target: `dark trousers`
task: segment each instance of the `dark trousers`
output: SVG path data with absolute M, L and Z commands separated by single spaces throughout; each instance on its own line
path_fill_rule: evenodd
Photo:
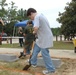
M 19 43 L 21 48 L 23 45 L 23 38 L 19 38 Z

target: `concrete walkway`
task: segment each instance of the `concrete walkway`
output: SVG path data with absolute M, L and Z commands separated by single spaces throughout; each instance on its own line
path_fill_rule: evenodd
M 65 58 L 76 59 L 76 53 L 74 53 L 74 50 L 67 50 L 55 49 L 51 49 L 49 50 L 50 52 L 51 57 L 58 58 Z M 24 48 L 0 48 L 0 54 L 6 54 L 7 53 L 19 55 L 21 51 L 22 53 L 23 49 Z M 39 53 L 39 56 L 41 56 L 41 53 Z

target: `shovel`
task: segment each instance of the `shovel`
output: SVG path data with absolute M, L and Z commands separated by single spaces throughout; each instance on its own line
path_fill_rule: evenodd
M 31 66 L 31 61 L 29 61 L 29 65 L 27 65 L 22 69 L 24 70 L 28 70 Z M 33 55 L 30 55 L 30 60 L 32 56 Z M 34 41 L 33 43 L 33 48 L 34 46 Z M 32 52 L 32 54 L 33 54 L 33 53 Z
M 31 62 L 29 60 L 29 64 L 24 67 L 23 70 L 28 70 L 31 66 Z M 31 60 L 31 55 L 30 58 Z

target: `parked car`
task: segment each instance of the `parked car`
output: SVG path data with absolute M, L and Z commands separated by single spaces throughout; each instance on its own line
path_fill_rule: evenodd
M 5 33 L 0 33 L 1 36 L 3 37 L 7 37 L 7 34 Z M 6 41 L 8 39 L 6 38 L 2 38 L 2 41 Z

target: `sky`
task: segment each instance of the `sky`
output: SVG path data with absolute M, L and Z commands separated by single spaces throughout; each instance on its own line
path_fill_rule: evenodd
M 9 3 L 12 1 L 16 3 L 15 4 L 18 8 L 18 9 L 22 8 L 27 10 L 27 9 L 31 7 L 36 9 L 38 13 L 41 13 L 45 15 L 48 20 L 50 24 L 51 29 L 52 28 L 61 27 L 61 23 L 60 25 L 56 20 L 56 18 L 59 18 L 58 13 L 61 12 L 61 13 L 64 12 L 65 5 L 66 6 L 68 5 L 65 3 L 70 2 L 72 1 L 70 0 L 6 0 L 8 4 Z

